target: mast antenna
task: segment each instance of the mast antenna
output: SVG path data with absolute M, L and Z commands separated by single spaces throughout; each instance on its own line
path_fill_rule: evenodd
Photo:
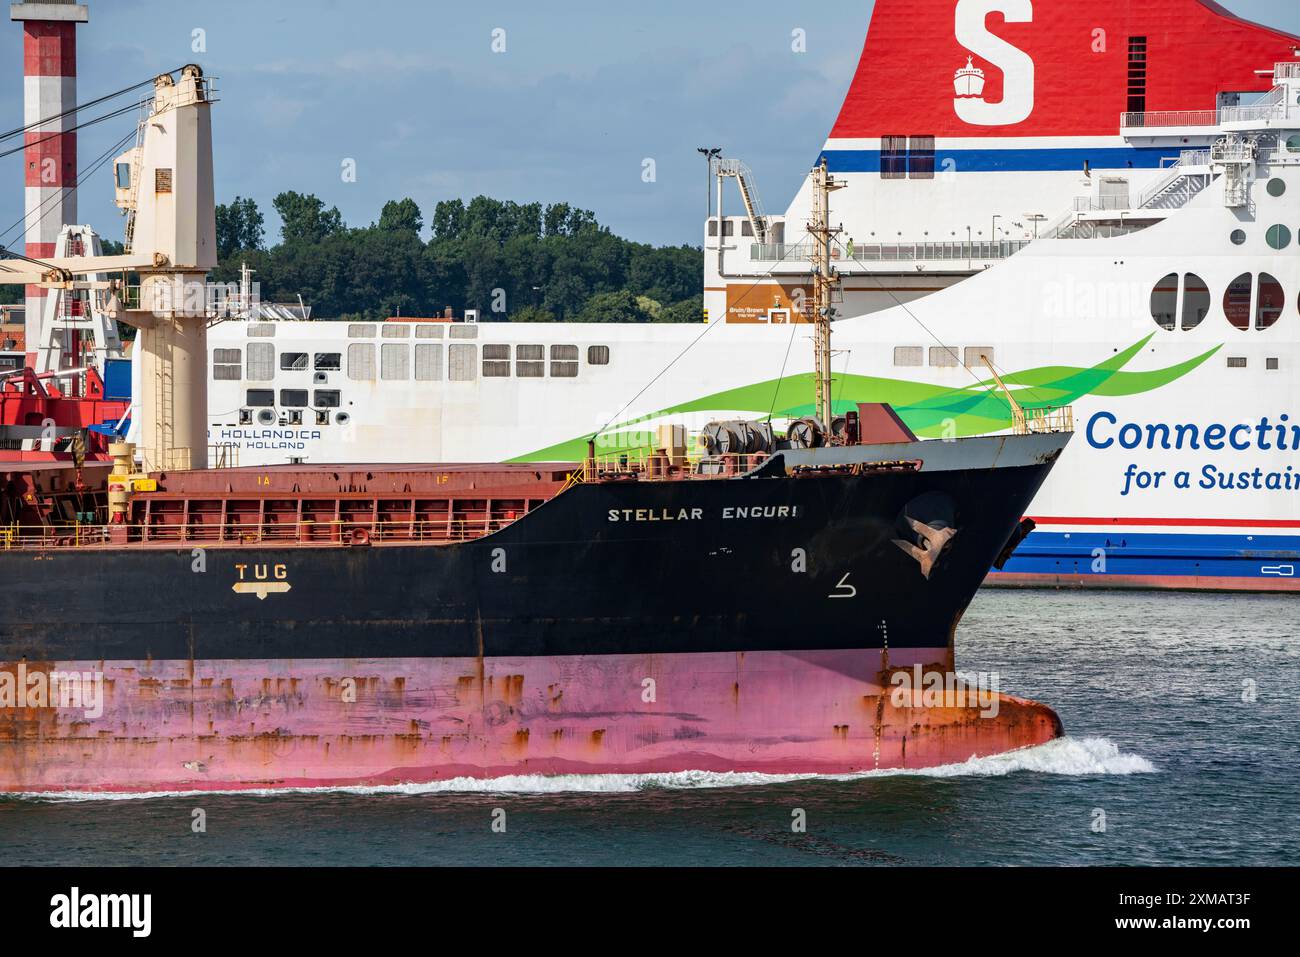
M 829 220 L 829 194 L 848 185 L 830 177 L 825 156 L 812 171 L 813 185 L 812 208 L 807 230 L 815 245 L 812 274 L 814 291 L 813 314 L 815 353 L 816 413 L 829 440 L 833 434 L 831 359 L 831 323 L 834 313 L 833 302 L 842 300 L 840 278 L 832 265 L 831 252 L 832 238 L 841 232 L 841 227 L 831 227 Z

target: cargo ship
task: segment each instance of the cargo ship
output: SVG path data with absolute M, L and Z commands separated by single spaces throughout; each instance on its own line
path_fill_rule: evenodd
M 954 686 L 954 628 L 988 570 L 1020 535 L 1021 515 L 1069 438 L 1067 432 L 779 450 L 675 464 L 671 458 L 539 464 L 357 467 L 288 466 L 160 473 L 138 480 L 119 522 L 74 527 L 19 525 L 0 551 L 6 601 L 0 609 L 0 791 L 158 791 L 385 784 L 518 774 L 709 771 L 841 773 L 944 764 L 1050 741 L 1062 728 L 1051 709 L 986 688 L 967 697 Z M 947 699 L 897 698 L 915 677 L 948 685 Z M 21 513 L 24 486 L 11 474 L 4 508 Z
M 82 276 L 119 268 L 139 273 L 138 292 L 111 287 L 111 313 L 138 328 L 136 355 L 148 384 L 134 413 L 145 446 L 114 442 L 111 462 L 14 464 L 0 486 L 0 573 L 8 598 L 0 609 L 0 790 L 12 792 L 221 790 L 378 784 L 527 773 L 684 771 L 847 772 L 941 764 L 1045 742 L 1063 733 L 1052 710 L 956 673 L 955 626 L 991 565 L 1005 562 L 1031 528 L 1021 517 L 1071 437 L 1069 407 L 1026 411 L 1002 388 L 1017 425 L 1012 434 L 920 441 L 888 406 L 867 404 L 838 416 L 833 405 L 830 193 L 837 187 L 824 162 L 812 171 L 819 195 L 807 229 L 819 241 L 814 407 L 780 434 L 767 421 L 717 420 L 689 448 L 685 426 L 667 426 L 651 454 L 601 453 L 593 432 L 581 460 L 490 465 L 208 467 L 206 333 L 212 319 L 204 297 L 184 295 L 214 263 L 210 85 L 200 69 L 158 76 L 142 142 L 120 159 L 119 191 L 133 218 L 133 244 L 122 256 L 0 263 L 0 279 L 72 290 L 95 286 Z

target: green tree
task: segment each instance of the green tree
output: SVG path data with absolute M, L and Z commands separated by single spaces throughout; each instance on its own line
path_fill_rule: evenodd
M 240 251 L 262 248 L 264 234 L 264 217 L 253 199 L 236 196 L 231 203 L 217 206 L 215 210 L 217 248 L 219 258 L 229 257 Z
M 405 198 L 399 201 L 390 201 L 386 203 L 381 211 L 378 227 L 381 230 L 391 232 L 410 232 L 418 235 L 423 227 L 423 219 L 421 211 L 415 201 L 409 198 Z
M 652 314 L 648 307 L 631 292 L 624 290 L 616 292 L 600 293 L 592 295 L 574 321 L 581 322 L 617 322 L 621 323 L 648 322 L 652 320 Z
M 337 206 L 326 210 L 322 201 L 313 194 L 300 194 L 293 190 L 279 193 L 273 200 L 273 206 L 282 221 L 282 241 L 287 244 L 313 243 L 340 232 L 345 228 Z

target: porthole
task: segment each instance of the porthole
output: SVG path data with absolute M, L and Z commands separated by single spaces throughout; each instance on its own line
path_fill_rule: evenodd
M 257 416 L 257 420 L 259 424 L 266 426 L 276 424 L 277 418 L 275 413 L 272 409 L 264 408 L 258 411 Z
M 1209 287 L 1198 275 L 1189 273 L 1184 275 L 1184 287 L 1182 303 L 1181 328 L 1185 331 L 1196 328 L 1204 319 L 1210 310 L 1212 301 Z
M 1247 239 L 1247 235 L 1245 231 L 1241 229 L 1237 229 L 1231 233 L 1230 238 L 1232 243 L 1239 246 L 1244 244 Z
M 1281 316 L 1285 303 L 1285 292 L 1281 284 L 1277 279 L 1266 273 L 1260 273 L 1255 314 L 1255 329 L 1262 330 L 1271 327 Z
M 1229 286 L 1224 294 L 1223 309 L 1228 321 L 1236 328 L 1244 331 L 1249 329 L 1251 313 L 1251 297 L 1253 282 L 1253 277 L 1249 272 L 1236 278 Z
M 1270 196 L 1277 197 L 1281 197 L 1286 192 L 1287 184 L 1281 178 L 1272 178 L 1267 185 L 1267 190 Z
M 346 412 L 338 412 L 335 416 L 335 422 L 339 425 L 346 425 L 350 420 L 350 415 Z
M 1172 273 L 1165 276 L 1154 288 L 1151 295 L 1151 302 L 1150 307 L 1153 318 L 1157 325 L 1166 330 L 1175 330 L 1177 321 L 1177 314 L 1179 279 L 1178 274 Z
M 1278 250 L 1284 250 L 1290 245 L 1292 237 L 1291 230 L 1284 225 L 1278 224 L 1269 228 L 1266 234 L 1266 239 L 1271 248 Z

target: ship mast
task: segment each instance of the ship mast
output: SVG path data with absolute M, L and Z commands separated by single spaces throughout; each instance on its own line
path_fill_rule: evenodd
M 831 322 L 833 315 L 833 301 L 840 281 L 832 266 L 831 251 L 832 238 L 841 231 L 840 227 L 831 227 L 829 220 L 829 194 L 847 185 L 830 177 L 825 156 L 812 171 L 813 189 L 811 216 L 808 223 L 808 231 L 815 245 L 812 271 L 814 299 L 813 310 L 815 353 L 816 413 L 829 440 L 833 432 L 831 363 Z

